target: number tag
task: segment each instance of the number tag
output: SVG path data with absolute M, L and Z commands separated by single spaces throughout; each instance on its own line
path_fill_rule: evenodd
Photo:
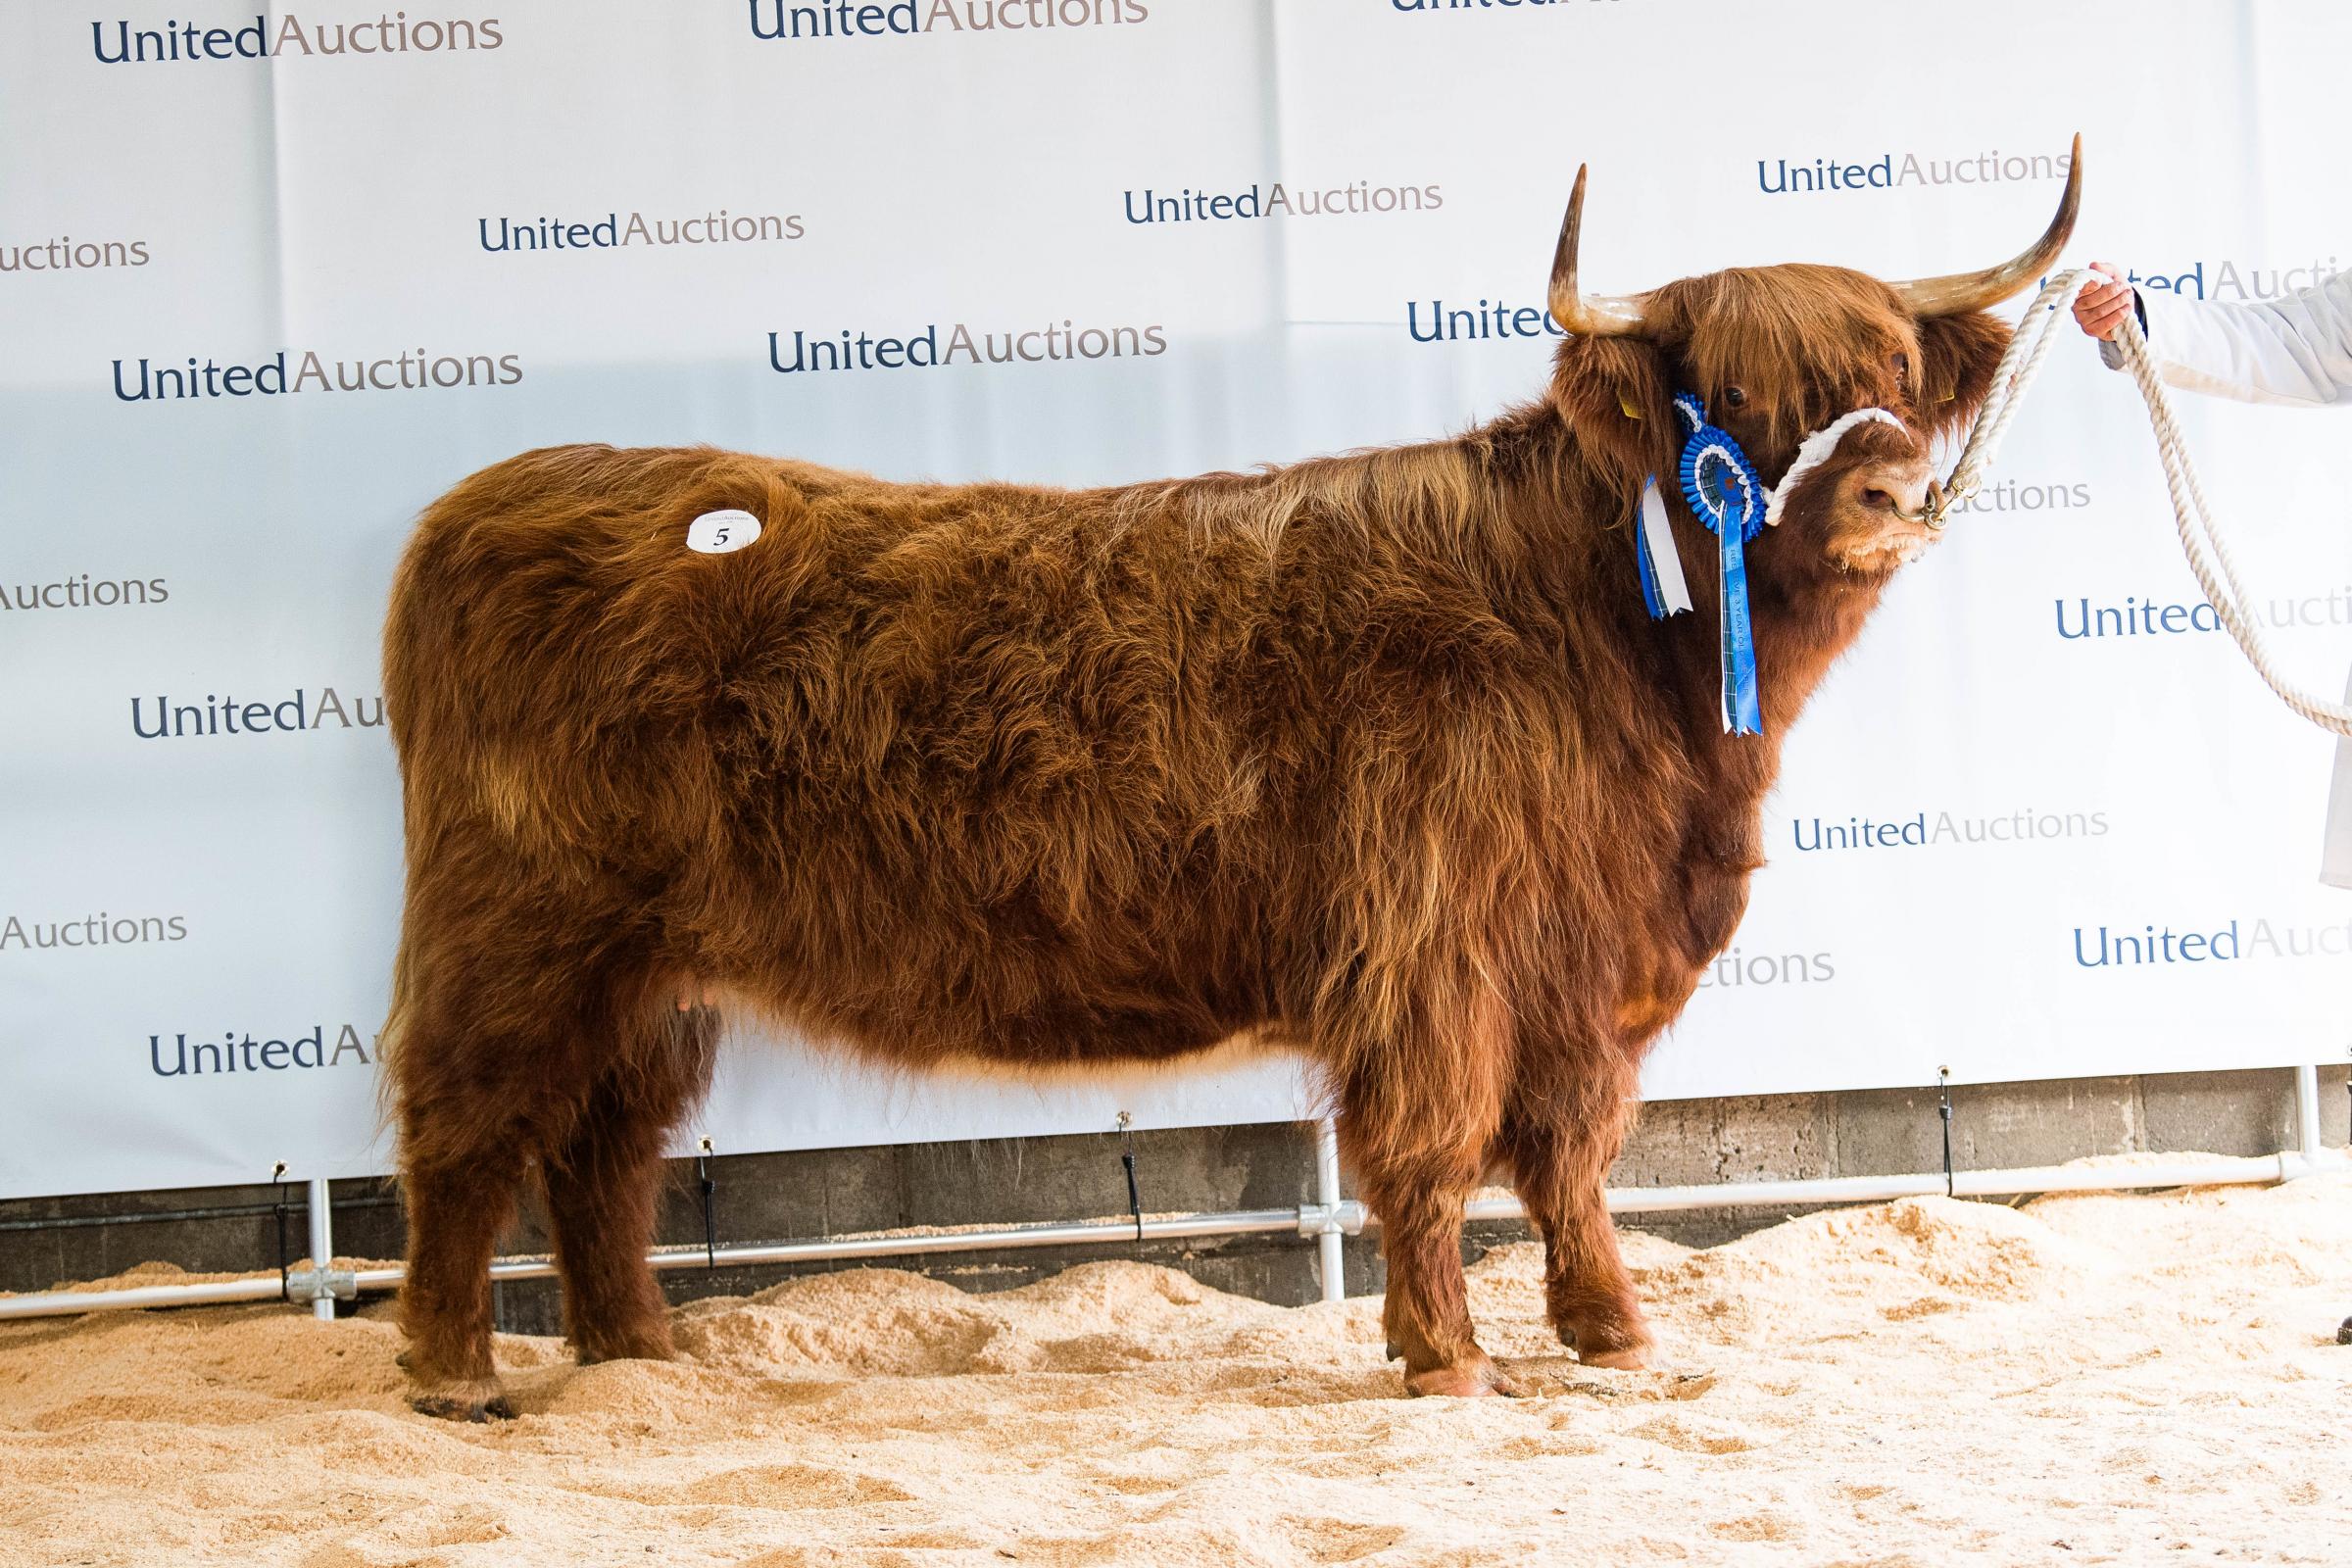
M 741 549 L 759 539 L 762 524 L 747 511 L 730 509 L 705 514 L 692 520 L 687 537 L 688 548 L 699 553 L 723 554 Z

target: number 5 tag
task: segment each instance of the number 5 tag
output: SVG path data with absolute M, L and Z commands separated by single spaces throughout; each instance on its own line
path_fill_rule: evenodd
M 705 514 L 692 520 L 687 537 L 688 548 L 699 553 L 723 554 L 741 549 L 759 539 L 761 531 L 760 521 L 747 511 L 729 509 Z

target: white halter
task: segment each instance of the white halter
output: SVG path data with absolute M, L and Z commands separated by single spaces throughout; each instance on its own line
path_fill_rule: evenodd
M 1900 418 L 1883 408 L 1869 407 L 1850 412 L 1824 428 L 1809 434 L 1800 445 L 1794 460 L 1769 497 L 1765 518 L 1766 525 L 1777 525 L 1781 520 L 1785 505 L 1799 480 L 1810 470 L 1830 458 L 1848 431 L 1860 424 L 1873 421 L 1882 421 L 1900 429 L 1906 428 Z

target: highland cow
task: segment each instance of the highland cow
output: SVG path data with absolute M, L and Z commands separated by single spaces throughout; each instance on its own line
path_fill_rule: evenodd
M 404 780 L 408 884 L 386 1054 L 412 1234 L 403 1309 L 417 1408 L 463 1418 L 509 1413 L 492 1366 L 488 1262 L 524 1182 L 542 1184 L 579 1360 L 670 1355 L 662 1299 L 645 1263 L 665 1136 L 707 1087 L 721 1016 L 735 1007 L 903 1070 L 974 1063 L 1016 1073 L 1178 1060 L 1242 1035 L 1301 1054 L 1337 1107 L 1344 1152 L 1384 1231 L 1388 1345 L 1413 1394 L 1514 1393 L 1473 1337 L 1459 1254 L 1464 1199 L 1493 1165 L 1508 1170 L 1544 1244 L 1548 1320 L 1587 1363 L 1640 1366 L 1650 1342 L 1603 1204 L 1642 1058 L 1740 921 L 1784 736 L 1896 570 L 1934 535 L 1927 441 L 1963 424 L 1985 394 L 2008 331 L 1984 311 L 2044 271 L 2068 237 L 2081 192 L 2078 157 L 2055 221 L 2024 256 L 1988 270 L 1904 284 L 1809 264 L 1724 270 L 1612 300 L 1578 289 L 1581 172 L 1555 256 L 1549 310 L 1564 332 L 1544 396 L 1454 438 L 1265 468 L 1102 489 L 903 482 L 722 450 L 568 446 L 526 453 L 469 476 L 425 511 L 398 572 L 386 634 L 386 688 Z M 1675 467 L 1678 389 L 1695 393 L 1776 485 L 1807 433 L 1859 407 L 1885 408 L 1794 484 L 1747 555 L 1764 733 L 1727 736 L 1720 714 L 1715 543 L 1677 497 L 1669 520 L 1697 612 L 1651 620 L 1636 576 L 1637 496 Z M 687 551 L 689 522 L 721 508 L 752 513 L 764 532 L 732 554 Z

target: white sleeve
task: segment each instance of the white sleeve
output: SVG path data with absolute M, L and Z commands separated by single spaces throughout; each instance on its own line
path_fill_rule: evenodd
M 2135 290 L 2152 355 L 2166 383 L 2186 390 L 2251 402 L 2310 406 L 2352 403 L 2352 270 L 2276 301 L 2243 304 L 2193 300 L 2159 291 Z M 2102 361 L 2120 367 L 2120 353 L 2113 343 L 2101 343 Z

